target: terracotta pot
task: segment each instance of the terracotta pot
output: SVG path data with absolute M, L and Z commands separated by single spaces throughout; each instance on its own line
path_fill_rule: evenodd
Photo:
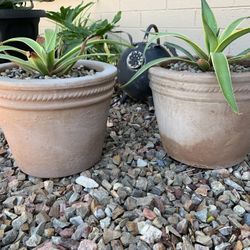
M 150 69 L 150 86 L 152 89 L 157 119 L 162 141 L 165 149 L 170 156 L 179 161 L 192 166 L 202 168 L 221 168 L 233 166 L 241 162 L 250 150 L 250 73 L 232 73 L 233 84 L 239 109 L 242 114 L 238 115 L 232 112 L 225 100 L 221 92 L 214 73 L 202 73 L 180 72 L 169 70 L 162 67 L 155 67 Z
M 95 75 L 76 78 L 39 80 L 41 79 L 25 80 L 19 80 L 4 78 L 0 78 L 0 126 L 3 130 L 17 164 L 24 172 L 30 175 L 40 177 L 62 177 L 78 173 L 89 168 L 99 161 L 101 157 L 106 128 L 106 123 L 111 97 L 113 91 L 114 79 L 116 72 L 116 68 L 108 64 L 92 61 L 80 61 L 79 63 L 83 64 L 98 71 Z M 1 64 L 0 71 L 12 66 L 11 64 Z

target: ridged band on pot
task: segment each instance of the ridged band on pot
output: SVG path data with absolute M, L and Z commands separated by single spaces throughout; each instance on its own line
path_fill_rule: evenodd
M 213 73 L 202 73 L 180 72 L 166 69 L 162 67 L 155 67 L 150 69 L 150 86 L 152 90 L 156 112 L 157 119 L 163 144 L 168 154 L 177 160 L 192 166 L 204 168 L 220 168 L 233 166 L 241 162 L 250 151 L 250 73 L 232 73 L 233 85 L 235 94 L 241 115 L 233 113 L 223 97 L 215 76 Z
M 28 110 L 43 110 L 73 108 L 91 105 L 91 104 L 103 101 L 111 96 L 113 90 L 114 68 L 110 65 L 102 66 L 105 64 L 97 62 L 85 61 L 83 62 L 87 67 L 95 69 L 102 72 L 97 72 L 94 76 L 90 76 L 60 79 L 41 79 L 19 80 L 11 78 L 1 78 L 0 83 L 0 106 L 6 108 Z M 0 71 L 12 66 L 11 63 L 0 65 Z M 82 62 L 78 62 L 79 65 Z
M 82 171 L 92 166 L 100 160 L 106 128 L 106 123 L 111 97 L 113 92 L 114 80 L 116 73 L 116 67 L 104 63 L 92 61 L 79 61 L 78 64 L 83 64 L 89 68 L 97 70 L 97 73 L 92 76 L 86 76 L 77 78 L 57 79 L 44 79 L 20 80 L 4 78 L 0 78 L 0 123 L 18 165 L 23 171 L 31 175 L 41 177 L 60 177 L 74 174 Z M 0 71 L 7 67 L 11 67 L 11 64 L 5 64 L 0 66 Z

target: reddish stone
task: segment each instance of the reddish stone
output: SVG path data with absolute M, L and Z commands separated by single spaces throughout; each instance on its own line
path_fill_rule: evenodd
M 160 199 L 155 197 L 153 200 L 153 205 L 160 210 L 161 213 L 163 213 L 165 209 L 165 207 L 163 201 Z
M 156 214 L 151 210 L 147 208 L 144 208 L 143 213 L 143 214 L 146 218 L 150 220 L 154 220 L 156 218 Z
M 73 228 L 67 228 L 63 229 L 62 231 L 60 231 L 59 235 L 64 238 L 71 238 L 71 237 L 74 232 Z

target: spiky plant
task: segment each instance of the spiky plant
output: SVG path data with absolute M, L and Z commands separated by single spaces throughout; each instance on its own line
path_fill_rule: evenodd
M 57 51 L 58 47 L 57 38 L 58 33 L 55 31 L 48 28 L 45 32 L 45 37 L 37 41 L 27 38 L 22 37 L 9 39 L 1 43 L 0 48 L 0 59 L 8 60 L 14 63 L 27 71 L 32 72 L 38 72 L 42 75 L 46 75 L 50 76 L 55 75 L 60 76 L 68 73 L 78 60 L 90 58 L 96 55 L 105 56 L 105 53 L 99 53 L 89 54 L 85 53 L 88 47 L 97 44 L 106 43 L 119 44 L 119 42 L 105 39 L 100 39 L 93 35 L 88 37 L 83 41 L 81 45 L 76 46 L 69 51 L 65 54 L 61 56 L 57 56 Z M 27 45 L 30 49 L 26 51 L 7 44 L 13 42 L 18 42 Z M 27 60 L 24 60 L 12 55 L 8 54 L 8 51 L 12 51 L 17 52 L 27 57 Z
M 166 32 L 156 33 L 149 43 L 146 45 L 145 51 L 151 43 L 157 39 L 163 37 L 174 37 L 183 41 L 190 46 L 195 54 L 195 56 L 183 47 L 173 43 L 166 43 L 167 46 L 175 48 L 185 54 L 186 58 L 176 57 L 156 59 L 146 64 L 131 78 L 129 82 L 121 87 L 125 87 L 130 84 L 140 75 L 151 67 L 164 62 L 177 61 L 181 61 L 198 66 L 203 71 L 214 71 L 219 85 L 226 100 L 234 113 L 239 113 L 238 108 L 234 94 L 229 64 L 241 63 L 245 60 L 250 58 L 250 48 L 244 51 L 238 55 L 228 58 L 224 52 L 227 47 L 238 38 L 250 33 L 250 28 L 239 28 L 239 27 L 243 21 L 250 17 L 245 17 L 239 18 L 226 27 L 226 29 L 222 32 L 218 27 L 216 19 L 206 0 L 201 0 L 202 18 L 204 37 L 207 51 L 204 50 L 188 37 L 178 33 Z

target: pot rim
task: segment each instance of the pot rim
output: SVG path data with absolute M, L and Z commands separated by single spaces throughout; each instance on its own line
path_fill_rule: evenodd
M 183 77 L 185 77 L 185 82 L 198 83 L 200 83 L 202 77 L 205 81 L 217 81 L 216 76 L 214 72 L 197 72 L 181 71 L 177 71 L 165 68 L 161 66 L 156 66 L 149 69 L 149 72 L 151 76 L 159 78 L 163 78 L 176 79 L 183 80 Z M 237 79 L 238 82 L 249 82 L 250 84 L 250 72 L 231 72 L 232 80 Z
M 89 75 L 81 77 L 75 77 L 60 79 L 61 78 L 51 79 L 16 79 L 4 77 L 0 77 L 0 89 L 13 89 L 36 90 L 59 89 L 69 89 L 81 87 L 84 85 L 85 87 L 98 85 L 110 79 L 113 79 L 116 74 L 116 67 L 112 65 L 105 63 L 97 61 L 89 60 L 79 60 L 76 65 L 84 64 L 86 66 L 90 68 L 98 71 L 93 75 Z M 0 65 L 0 72 L 15 65 L 12 63 L 5 63 Z
M 0 20 L 3 19 L 22 19 L 35 18 L 46 17 L 46 13 L 44 10 L 38 9 L 0 9 Z

